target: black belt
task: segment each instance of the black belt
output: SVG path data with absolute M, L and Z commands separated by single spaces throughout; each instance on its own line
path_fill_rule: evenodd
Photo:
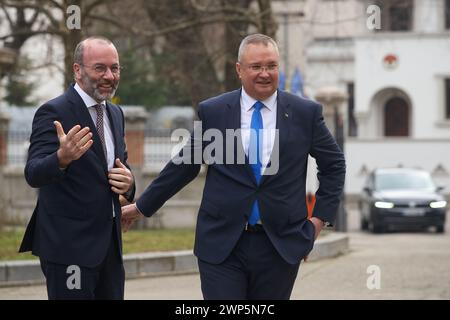
M 262 224 L 257 224 L 253 225 L 247 224 L 245 228 L 245 231 L 251 233 L 264 232 L 264 229 Z

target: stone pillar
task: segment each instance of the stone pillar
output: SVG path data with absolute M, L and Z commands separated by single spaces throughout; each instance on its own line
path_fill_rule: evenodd
M 0 168 L 6 165 L 7 165 L 7 159 L 8 139 L 9 123 L 10 119 L 9 115 L 4 112 L 0 106 Z
M 127 146 L 128 154 L 128 163 L 133 166 L 142 167 L 144 164 L 144 151 L 145 129 L 145 124 L 148 118 L 148 114 L 143 107 L 127 107 L 124 108 L 126 136 L 125 137 Z
M 4 74 L 8 69 L 8 68 L 14 64 L 17 55 L 16 55 L 15 51 L 8 48 L 0 48 L 0 77 L 4 75 Z
M 8 135 L 10 118 L 2 109 L 1 102 L 0 100 L 0 191 L 0 230 L 3 224 L 6 219 L 7 205 L 9 199 L 6 198 L 6 193 L 5 170 L 4 170 L 7 163 Z M 14 51 L 6 48 L 0 48 L 0 80 L 7 71 L 9 67 L 13 65 L 15 61 L 16 55 Z
M 9 120 L 9 116 L 3 111 L 1 105 L 0 101 L 0 167 L 7 164 L 7 146 L 8 138 Z M 16 55 L 13 51 L 7 48 L 0 48 L 0 80 L 9 66 L 10 66 L 14 63 Z
M 145 188 L 143 176 L 143 169 L 145 162 L 144 152 L 145 142 L 145 124 L 148 118 L 148 114 L 143 107 L 136 106 L 123 108 L 125 119 L 125 137 L 128 154 L 128 163 L 130 166 L 135 180 L 136 188 L 135 198 L 136 200 Z M 141 219 L 135 223 L 134 228 L 143 229 L 148 219 Z
M 345 108 L 348 97 L 346 93 L 335 87 L 323 87 L 318 90 L 315 97 L 318 102 L 322 104 L 323 108 L 323 113 L 326 124 L 330 131 L 334 136 L 339 147 L 344 151 L 344 134 L 346 112 Z M 343 192 L 340 203 L 335 223 L 335 231 L 347 232 L 347 214 L 345 208 L 345 196 Z
M 322 104 L 323 108 L 323 113 L 326 124 L 330 131 L 335 137 L 338 141 L 336 134 L 340 126 L 343 128 L 346 116 L 345 103 L 348 98 L 346 93 L 335 87 L 321 87 L 317 92 L 315 98 L 318 102 Z

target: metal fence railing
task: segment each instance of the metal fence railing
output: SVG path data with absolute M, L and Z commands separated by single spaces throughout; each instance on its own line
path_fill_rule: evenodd
M 153 129 L 145 131 L 144 162 L 147 165 L 159 165 L 167 163 L 171 158 L 174 147 L 181 141 L 171 141 L 172 129 Z M 28 130 L 16 130 L 8 132 L 8 140 L 7 163 L 10 165 L 24 165 L 26 162 L 29 143 L 29 139 L 31 132 Z
M 31 134 L 31 130 L 14 130 L 14 131 L 8 131 L 7 162 L 10 165 L 24 165 L 26 162 L 27 155 L 29 144 L 29 139 Z
M 172 153 L 174 149 L 179 143 L 181 141 L 171 141 L 171 137 L 173 130 L 169 129 L 152 129 L 150 130 L 146 130 L 145 135 L 144 158 L 144 163 L 147 165 L 159 165 L 167 163 L 171 158 Z

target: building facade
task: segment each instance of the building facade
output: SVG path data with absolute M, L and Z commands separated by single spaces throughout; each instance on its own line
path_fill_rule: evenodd
M 290 41 L 295 42 L 303 37 L 304 50 L 297 52 L 298 64 L 303 64 L 305 94 L 313 100 L 320 88 L 332 86 L 347 94 L 344 112 L 346 139 L 344 147 L 347 159 L 347 169 L 346 193 L 351 196 L 360 192 L 368 172 L 379 167 L 410 166 L 423 168 L 431 172 L 437 184 L 445 186 L 444 193 L 450 194 L 450 103 L 450 0 L 385 0 L 375 1 L 353 0 L 330 1 L 322 0 L 304 0 L 301 5 L 303 16 L 296 22 L 299 33 L 291 36 Z

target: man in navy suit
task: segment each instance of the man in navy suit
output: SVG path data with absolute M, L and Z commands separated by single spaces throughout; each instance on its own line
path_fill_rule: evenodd
M 127 164 L 127 153 L 124 138 L 124 115 L 119 107 L 107 101 L 112 98 L 119 84 L 120 74 L 119 56 L 115 47 L 107 38 L 91 37 L 79 43 L 75 50 L 73 67 L 76 83 L 60 96 L 42 105 L 35 114 L 24 176 L 31 187 L 39 188 L 38 201 L 22 242 L 20 252 L 30 251 L 40 258 L 41 267 L 46 279 L 49 299 L 123 299 L 125 278 L 122 257 L 121 224 L 121 213 L 120 200 L 133 201 L 135 189 L 134 179 Z
M 289 299 L 298 271 L 301 260 L 306 258 L 323 226 L 334 221 L 345 179 L 345 160 L 343 154 L 325 125 L 320 105 L 312 101 L 278 90 L 279 53 L 276 42 L 268 36 L 257 34 L 246 37 L 241 43 L 236 68 L 242 83 L 242 88 L 204 101 L 199 104 L 198 110 L 203 136 L 210 130 L 219 131 L 226 140 L 223 149 L 217 148 L 215 155 L 222 155 L 224 161 L 213 161 L 203 158 L 208 165 L 205 185 L 196 227 L 195 253 L 198 259 L 202 291 L 204 299 Z M 122 208 L 122 216 L 126 229 L 139 217 L 152 215 L 171 197 L 197 176 L 202 164 L 173 158 L 135 203 Z M 308 154 L 317 160 L 320 186 L 316 193 L 316 202 L 312 218 L 307 220 L 305 186 Z M 212 144 L 212 139 L 203 139 L 199 145 L 195 131 L 190 142 L 182 151 L 181 158 L 189 158 L 198 151 L 207 151 Z M 226 131 L 231 129 L 238 133 L 230 138 Z M 241 163 L 238 156 L 245 152 L 245 161 Z

